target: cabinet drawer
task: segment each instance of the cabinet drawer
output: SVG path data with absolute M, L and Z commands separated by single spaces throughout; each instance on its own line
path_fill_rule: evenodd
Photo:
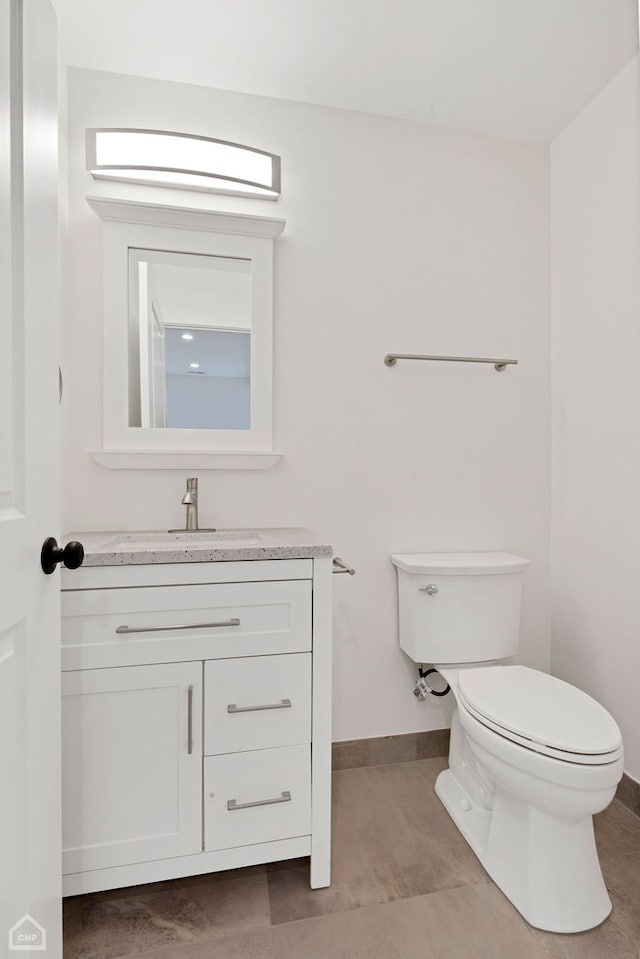
M 306 651 L 311 649 L 311 581 L 291 581 L 67 591 L 62 594 L 62 669 L 136 665 Z
M 305 835 L 311 833 L 310 760 L 310 745 L 298 745 L 274 749 L 267 749 L 206 758 L 204 762 L 205 847 L 207 851 L 265 842 Z
M 205 754 L 209 755 L 307 743 L 311 740 L 311 653 L 295 654 L 210 661 L 205 663 L 205 695 L 204 732 Z

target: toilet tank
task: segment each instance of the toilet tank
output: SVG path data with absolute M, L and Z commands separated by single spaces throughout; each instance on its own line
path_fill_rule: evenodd
M 518 649 L 522 583 L 529 560 L 509 553 L 499 552 L 425 553 L 395 554 L 390 557 L 397 568 L 399 601 L 399 638 L 401 647 L 414 662 L 442 665 L 502 659 L 514 655 Z

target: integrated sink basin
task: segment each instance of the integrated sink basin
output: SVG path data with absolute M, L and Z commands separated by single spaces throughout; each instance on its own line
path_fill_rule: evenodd
M 212 530 L 175 532 L 152 532 L 124 534 L 104 542 L 103 549 L 126 550 L 136 552 L 148 550 L 179 549 L 195 550 L 200 549 L 206 550 L 215 547 L 223 548 L 227 545 L 232 546 L 257 546 L 262 542 L 262 538 L 257 530 L 247 529 L 220 529 Z

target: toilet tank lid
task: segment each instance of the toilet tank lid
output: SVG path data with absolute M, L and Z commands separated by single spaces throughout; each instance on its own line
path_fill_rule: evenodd
M 421 574 L 464 575 L 473 574 L 507 574 L 525 570 L 531 564 L 528 559 L 506 552 L 457 552 L 392 554 L 391 559 L 395 566 L 407 572 Z

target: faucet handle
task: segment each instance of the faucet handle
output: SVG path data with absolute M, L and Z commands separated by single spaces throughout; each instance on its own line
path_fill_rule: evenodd
M 190 477 L 186 479 L 186 491 L 181 501 L 183 505 L 192 506 L 190 505 L 196 506 L 198 499 L 198 477 Z

